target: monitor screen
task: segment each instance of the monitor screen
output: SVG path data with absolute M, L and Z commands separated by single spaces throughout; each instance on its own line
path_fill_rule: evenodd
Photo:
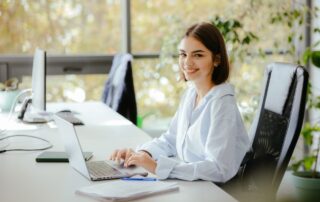
M 41 112 L 46 110 L 46 52 L 40 49 L 36 49 L 33 60 L 32 75 L 32 107 L 35 112 Z

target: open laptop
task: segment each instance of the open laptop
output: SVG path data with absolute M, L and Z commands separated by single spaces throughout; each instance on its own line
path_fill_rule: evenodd
M 57 125 L 60 134 L 64 143 L 66 152 L 68 155 L 70 165 L 81 174 L 87 178 L 93 181 L 112 179 L 134 176 L 132 175 L 141 175 L 145 176 L 149 173 L 142 172 L 144 173 L 129 173 L 123 172 L 111 165 L 106 161 L 90 161 L 86 162 L 83 155 L 82 149 L 73 124 L 67 121 L 58 115 L 54 115 L 53 117 Z

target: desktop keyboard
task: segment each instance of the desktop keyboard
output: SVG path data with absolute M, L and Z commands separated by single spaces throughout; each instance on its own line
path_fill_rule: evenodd
M 57 112 L 56 114 L 62 118 L 66 120 L 74 125 L 84 125 L 83 121 L 78 118 L 75 116 L 74 115 L 72 112 Z

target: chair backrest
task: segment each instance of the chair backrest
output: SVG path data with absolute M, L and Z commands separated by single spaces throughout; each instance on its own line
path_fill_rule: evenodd
M 128 54 L 117 54 L 114 58 L 104 89 L 102 96 L 102 101 L 111 108 L 135 124 L 137 123 L 137 109 L 135 95 L 134 85 L 133 81 L 132 64 L 132 55 Z
M 253 123 L 249 134 L 252 140 L 252 146 L 251 150 L 247 155 L 245 161 L 243 162 L 241 176 L 243 189 L 250 191 L 261 193 L 270 194 L 275 196 L 296 144 L 300 133 L 304 117 L 307 93 L 308 74 L 306 70 L 301 66 L 284 63 L 273 63 L 267 66 L 263 93 L 261 97 L 258 112 Z

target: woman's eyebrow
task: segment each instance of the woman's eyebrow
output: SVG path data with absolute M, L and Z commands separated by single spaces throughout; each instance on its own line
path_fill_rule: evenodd
M 196 51 L 192 51 L 192 53 L 204 53 L 206 51 L 202 50 L 194 50 Z M 178 50 L 181 52 L 187 52 L 185 50 L 181 49 Z
M 192 53 L 202 53 L 206 51 L 201 50 L 194 50 L 196 51 L 192 51 Z

